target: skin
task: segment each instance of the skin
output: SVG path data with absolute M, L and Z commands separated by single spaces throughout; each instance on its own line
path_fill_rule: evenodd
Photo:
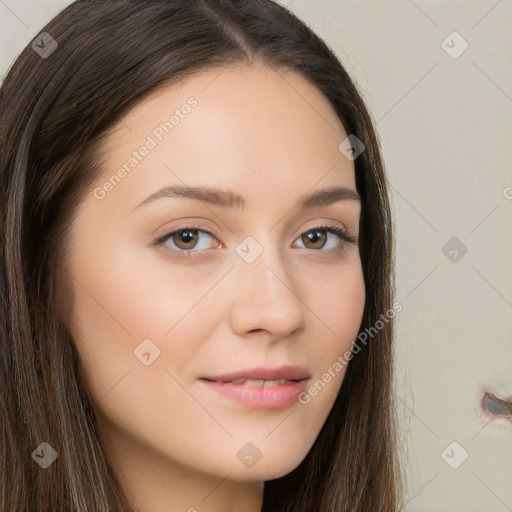
M 286 475 L 300 464 L 318 436 L 342 383 L 346 366 L 306 405 L 297 402 L 288 409 L 268 411 L 245 408 L 210 389 L 199 378 L 257 366 L 303 365 L 311 372 L 310 386 L 354 343 L 360 325 L 365 301 L 364 282 L 357 245 L 342 241 L 335 233 L 323 232 L 328 239 L 312 244 L 304 235 L 323 223 L 345 229 L 353 236 L 359 236 L 360 200 L 345 200 L 303 211 L 296 204 L 305 193 L 338 185 L 355 190 L 354 164 L 337 149 L 347 135 L 334 110 L 319 90 L 295 72 L 277 72 L 257 63 L 246 66 L 207 70 L 151 94 L 122 120 L 111 133 L 104 150 L 105 173 L 94 187 L 102 187 L 162 121 L 194 95 L 199 104 L 119 183 L 100 200 L 92 192 L 86 196 L 72 225 L 66 268 L 71 276 L 73 303 L 65 323 L 78 349 L 84 381 L 100 419 L 105 452 L 133 508 L 141 511 L 256 512 L 261 510 L 264 481 Z M 226 188 L 246 198 L 245 208 L 228 208 L 188 198 L 163 199 L 136 206 L 162 187 L 187 184 Z M 189 260 L 175 258 L 170 251 L 188 250 L 176 235 L 162 247 L 151 246 L 152 241 L 175 230 L 204 227 L 219 240 L 199 231 L 198 249 L 189 242 L 195 257 Z M 235 250 L 247 236 L 252 236 L 264 251 L 253 263 L 247 263 Z M 151 339 L 161 354 L 147 367 L 133 353 L 144 339 Z M 263 455 L 251 468 L 241 463 L 236 453 L 250 441 Z

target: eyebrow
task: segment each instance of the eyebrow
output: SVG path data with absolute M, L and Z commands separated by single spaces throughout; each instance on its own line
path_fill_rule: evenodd
M 227 208 L 234 208 L 243 209 L 246 203 L 244 198 L 230 190 L 225 190 L 203 186 L 170 186 L 162 189 L 151 195 L 139 204 L 135 209 L 152 202 L 166 198 L 185 198 L 194 199 Z M 309 209 L 320 206 L 327 206 L 343 200 L 352 200 L 361 201 L 360 197 L 356 191 L 352 189 L 344 187 L 332 187 L 315 191 L 304 196 L 297 202 L 301 209 Z

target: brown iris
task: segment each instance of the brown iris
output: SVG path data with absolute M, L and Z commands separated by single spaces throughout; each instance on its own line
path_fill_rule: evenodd
M 327 237 L 327 233 L 323 230 L 313 230 L 308 232 L 301 237 L 306 247 L 315 249 L 322 248 L 325 244 Z M 306 241 L 313 243 L 313 247 L 308 247 Z M 320 240 L 320 246 L 318 244 Z
M 181 249 L 189 249 L 193 248 L 196 244 L 198 239 L 198 230 L 192 229 L 187 229 L 178 231 L 172 235 L 173 242 Z

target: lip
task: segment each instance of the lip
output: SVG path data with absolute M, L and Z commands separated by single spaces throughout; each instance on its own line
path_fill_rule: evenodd
M 250 409 L 271 410 L 280 410 L 289 408 L 296 403 L 301 393 L 306 390 L 305 380 L 297 381 L 289 381 L 284 384 L 270 387 L 250 387 L 239 383 L 202 380 L 208 387 L 221 394 L 230 398 L 240 405 Z
M 270 380 L 275 380 L 284 379 L 298 381 L 309 379 L 311 376 L 307 369 L 303 367 L 295 365 L 288 365 L 274 368 L 266 367 L 257 367 L 224 374 L 215 376 L 202 377 L 203 380 L 214 381 L 224 383 L 239 379 Z
M 220 394 L 228 397 L 240 405 L 250 409 L 271 410 L 280 410 L 288 408 L 297 402 L 299 395 L 306 390 L 306 381 L 312 376 L 305 368 L 293 365 L 288 365 L 275 368 L 261 367 L 253 368 L 210 377 L 204 377 L 200 379 L 206 385 Z M 265 380 L 272 380 L 287 379 L 286 383 L 269 387 L 252 387 L 239 383 L 231 382 L 238 379 Z

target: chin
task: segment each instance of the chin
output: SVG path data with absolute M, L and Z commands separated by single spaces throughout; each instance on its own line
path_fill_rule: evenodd
M 264 458 L 262 457 L 254 466 L 250 467 L 244 468 L 242 464 L 235 464 L 235 467 L 231 467 L 231 473 L 229 478 L 234 481 L 264 481 L 277 479 L 290 473 L 297 468 L 304 459 L 306 454 L 299 458 L 274 455 Z

